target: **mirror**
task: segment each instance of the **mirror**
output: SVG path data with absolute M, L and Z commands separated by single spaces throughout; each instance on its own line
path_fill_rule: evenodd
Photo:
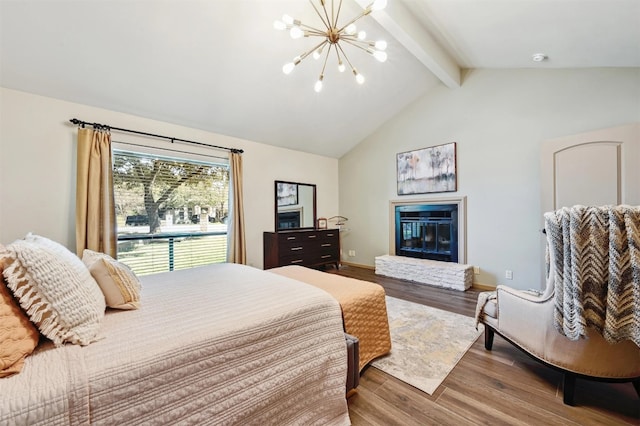
M 275 232 L 298 229 L 307 229 L 316 227 L 316 185 L 295 182 L 275 181 Z

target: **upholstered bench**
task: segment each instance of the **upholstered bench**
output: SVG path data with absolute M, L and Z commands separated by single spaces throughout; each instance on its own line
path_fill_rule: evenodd
M 341 305 L 345 332 L 354 336 L 359 340 L 359 371 L 375 358 L 387 354 L 391 349 L 391 344 L 384 288 L 377 284 L 294 265 L 270 269 L 268 271 L 306 283 L 322 289 L 332 295 Z

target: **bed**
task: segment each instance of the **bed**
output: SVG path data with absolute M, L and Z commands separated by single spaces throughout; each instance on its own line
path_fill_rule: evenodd
M 57 348 L 49 341 L 42 342 L 27 359 L 21 373 L 0 379 L 0 424 L 24 425 L 129 424 L 302 424 L 341 425 L 350 423 L 345 395 L 345 378 L 347 374 L 347 354 L 340 307 L 336 300 L 323 291 L 295 280 L 238 264 L 218 264 L 141 277 L 142 290 L 139 310 L 107 310 L 101 324 L 98 340 L 86 346 L 67 344 Z

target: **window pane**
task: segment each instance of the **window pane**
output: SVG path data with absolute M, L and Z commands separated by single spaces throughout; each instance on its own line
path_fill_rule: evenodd
M 114 188 L 118 229 L 118 260 L 129 265 L 137 274 L 141 275 L 226 261 L 226 242 L 228 207 L 228 166 L 224 165 L 124 151 L 114 150 Z

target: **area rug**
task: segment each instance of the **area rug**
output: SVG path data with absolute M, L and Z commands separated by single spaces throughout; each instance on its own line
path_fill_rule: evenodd
M 390 354 L 372 361 L 371 365 L 431 395 L 442 382 L 482 332 L 482 324 L 476 331 L 474 318 L 453 313 L 387 296 L 386 299 L 392 345 L 392 350 Z

